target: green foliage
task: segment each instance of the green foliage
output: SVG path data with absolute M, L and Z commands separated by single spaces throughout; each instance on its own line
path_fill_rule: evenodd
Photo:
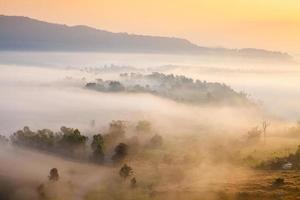
M 61 127 L 61 132 L 55 134 L 52 130 L 46 129 L 38 130 L 37 132 L 31 131 L 29 127 L 24 127 L 23 130 L 16 131 L 10 138 L 12 144 L 23 147 L 36 149 L 50 152 L 67 156 L 76 157 L 75 152 L 79 149 L 83 149 L 88 139 L 87 137 L 82 135 L 78 129 L 74 129 L 65 127 Z
M 43 129 L 36 132 L 31 131 L 29 127 L 24 127 L 23 130 L 19 130 L 12 135 L 10 137 L 12 144 L 25 147 L 34 148 L 42 150 L 47 150 L 52 148 L 60 138 L 59 134 L 54 134 L 51 130 L 47 129 Z
M 93 161 L 94 161 L 98 163 L 102 163 L 104 160 L 104 140 L 101 134 L 98 134 L 93 136 L 93 140 L 91 144 L 91 147 L 93 151 L 93 159 L 92 157 Z
M 81 135 L 80 131 L 77 129 L 67 128 L 63 126 L 62 128 L 61 126 L 61 130 L 63 134 L 60 142 L 61 144 L 71 146 L 71 147 L 78 146 L 84 146 L 86 142 L 88 139 L 88 137 Z
M 104 139 L 102 135 L 100 134 L 95 135 L 93 136 L 93 140 L 91 144 L 91 147 L 93 151 L 95 151 L 100 145 L 102 149 L 104 146 Z

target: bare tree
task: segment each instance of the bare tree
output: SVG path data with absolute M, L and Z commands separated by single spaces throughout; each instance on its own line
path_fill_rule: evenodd
M 267 121 L 265 119 L 262 123 L 262 128 L 264 140 L 264 146 L 266 143 L 266 133 L 267 129 L 270 125 L 271 124 Z

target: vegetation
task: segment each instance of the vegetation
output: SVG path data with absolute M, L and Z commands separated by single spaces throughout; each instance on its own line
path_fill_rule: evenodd
M 66 177 L 77 176 L 81 180 L 85 173 L 92 173 L 91 177 L 86 182 L 90 188 L 83 199 L 91 200 L 98 199 L 171 199 L 179 200 L 188 198 L 200 200 L 203 196 L 212 195 L 214 200 L 225 199 L 272 199 L 278 190 L 291 191 L 297 191 L 290 194 L 291 200 L 300 193 L 293 183 L 298 181 L 294 175 L 300 168 L 300 145 L 296 151 L 283 156 L 275 156 L 265 157 L 261 163 L 258 158 L 270 148 L 263 138 L 264 126 L 255 127 L 244 133 L 246 140 L 238 140 L 220 135 L 216 137 L 182 135 L 178 136 L 167 137 L 157 133 L 151 123 L 147 121 L 139 121 L 134 124 L 122 121 L 111 121 L 107 129 L 101 130 L 101 134 L 95 134 L 88 137 L 81 133 L 78 129 L 63 127 L 57 133 L 47 129 L 32 131 L 29 127 L 25 127 L 12 135 L 10 143 L 14 146 L 39 150 L 81 161 L 96 163 L 90 172 L 64 169 L 62 179 L 56 168 L 51 168 L 48 178 L 50 180 L 36 187 L 36 192 L 41 200 L 51 199 L 60 199 L 52 197 L 51 191 L 65 192 L 62 196 L 65 199 L 73 199 L 72 195 L 67 198 L 63 195 L 69 195 L 74 193 L 74 189 L 79 185 L 76 178 L 65 181 Z M 236 182 L 236 172 L 231 170 L 241 170 L 241 165 L 248 170 L 253 166 L 251 173 L 257 174 L 258 178 L 244 182 Z M 114 173 L 108 173 L 107 177 L 103 178 L 103 174 L 96 176 L 104 169 Z M 230 173 L 230 180 L 223 180 L 224 173 Z M 287 164 L 291 164 L 291 168 L 283 168 Z M 236 192 L 231 192 L 230 187 L 234 187 Z M 99 179 L 99 185 L 94 183 Z M 209 190 L 213 184 L 214 190 Z M 251 162 L 257 164 L 252 166 Z M 213 182 L 217 180 L 221 182 Z
M 298 148 L 295 153 L 290 153 L 289 155 L 281 157 L 276 157 L 269 160 L 265 161 L 258 165 L 258 168 L 262 169 L 277 170 L 284 169 L 284 165 L 290 162 L 292 170 L 293 169 L 300 170 L 300 146 L 298 146 Z
M 103 163 L 104 161 L 104 140 L 102 135 L 100 134 L 98 134 L 93 136 L 93 140 L 91 144 L 91 146 L 93 153 L 92 160 L 96 162 L 97 163 Z
M 120 177 L 125 178 L 123 179 L 127 179 L 129 177 L 133 175 L 133 169 L 129 166 L 126 164 L 124 164 L 120 170 L 119 173 Z
M 240 93 L 236 92 L 228 86 L 224 84 L 207 82 L 205 81 L 195 80 L 183 76 L 165 75 L 161 73 L 154 72 L 154 73 L 146 75 L 139 74 L 135 73 L 130 74 L 126 73 L 120 75 L 122 81 L 115 81 L 111 80 L 105 81 L 99 79 L 95 82 L 87 83 L 85 87 L 89 89 L 96 90 L 102 92 L 119 92 L 142 93 L 151 93 L 151 94 L 171 99 L 176 101 L 195 104 L 201 104 L 214 103 L 221 104 L 244 105 L 251 105 L 252 103 L 248 100 L 247 95 L 241 92 Z
M 163 144 L 163 140 L 162 136 L 156 134 L 156 135 L 151 138 L 150 141 L 150 145 L 153 147 L 161 147 Z
M 137 148 L 142 148 L 144 147 L 139 145 L 139 138 L 147 139 L 144 145 L 145 146 L 157 147 L 162 146 L 162 137 L 154 133 L 151 128 L 151 124 L 147 121 L 139 121 L 135 127 L 135 135 L 129 138 L 126 137 L 126 127 L 125 122 L 118 120 L 120 121 L 113 121 L 109 124 L 109 128 L 105 134 L 96 134 L 91 136 L 91 142 L 88 146 L 89 137 L 85 136 L 77 129 L 69 128 L 64 126 L 60 128 L 60 131 L 54 132 L 48 129 L 33 131 L 28 127 L 24 127 L 23 129 L 13 133 L 10 137 L 11 144 L 19 147 L 39 150 L 74 159 L 89 162 L 89 161 L 100 164 L 105 164 L 106 155 L 113 155 L 106 160 L 110 163 L 110 160 L 117 164 L 122 162 L 129 154 L 131 149 L 137 151 Z M 0 138 L 4 143 L 8 143 L 10 141 L 3 136 Z M 147 137 L 145 138 L 143 133 L 147 133 Z
M 59 176 L 57 168 L 52 168 L 50 171 L 49 180 L 52 181 L 58 181 L 59 180 Z
M 122 161 L 127 156 L 128 152 L 128 147 L 129 149 L 128 145 L 124 144 L 125 143 L 121 143 L 115 147 L 115 153 L 112 157 L 112 160 L 117 163 L 118 162 Z

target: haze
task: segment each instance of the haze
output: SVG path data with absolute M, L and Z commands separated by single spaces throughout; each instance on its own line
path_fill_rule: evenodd
M 220 46 L 230 48 L 240 48 L 249 47 L 283 51 L 292 54 L 299 54 L 300 50 L 300 42 L 299 38 L 300 30 L 299 26 L 300 20 L 300 2 L 296 0 L 279 1 L 281 0 L 225 0 L 221 1 L 217 0 L 208 1 L 198 0 L 165 0 L 161 1 L 133 0 L 122 1 L 114 0 L 109 1 L 99 0 L 78 0 L 74 1 L 68 0 L 57 1 L 47 0 L 0 0 L 0 13 L 7 15 L 16 15 L 26 16 L 52 22 L 73 25 L 78 25 L 82 24 L 106 30 L 117 32 L 124 32 L 148 35 L 158 35 L 180 37 L 188 39 L 197 44 L 207 46 Z
M 289 200 L 300 199 L 300 124 L 299 120 L 300 112 L 300 25 L 300 3 L 296 0 L 213 0 L 209 1 L 195 0 L 113 0 L 109 1 L 95 0 L 0 0 L 0 200 L 186 200 Z M 117 34 L 109 31 L 130 33 Z M 66 26 L 62 24 L 81 26 Z

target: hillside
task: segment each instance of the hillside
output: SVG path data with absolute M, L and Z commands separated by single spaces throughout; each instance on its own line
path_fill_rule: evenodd
M 83 51 L 106 52 L 147 53 L 187 54 L 193 54 L 242 56 L 260 58 L 273 58 L 283 60 L 291 60 L 290 56 L 284 53 L 249 48 L 245 49 L 237 49 L 211 48 L 198 46 L 185 39 L 170 37 L 147 36 L 123 33 L 115 33 L 97 29 L 86 26 L 70 26 L 45 22 L 25 17 L 0 15 L 0 50 L 5 51 L 13 50 L 14 51 Z
M 85 87 L 94 90 L 102 92 L 112 92 L 143 93 L 147 93 L 180 102 L 192 104 L 208 104 L 231 105 L 252 105 L 246 94 L 237 92 L 232 89 L 228 86 L 224 84 L 207 82 L 206 81 L 194 80 L 184 76 L 165 75 L 165 74 L 154 72 L 151 74 L 144 75 L 135 73 L 130 74 L 126 73 L 120 75 L 121 77 L 120 81 L 111 81 L 113 80 L 104 81 L 101 79 L 97 79 L 97 82 L 91 83 L 87 83 Z

